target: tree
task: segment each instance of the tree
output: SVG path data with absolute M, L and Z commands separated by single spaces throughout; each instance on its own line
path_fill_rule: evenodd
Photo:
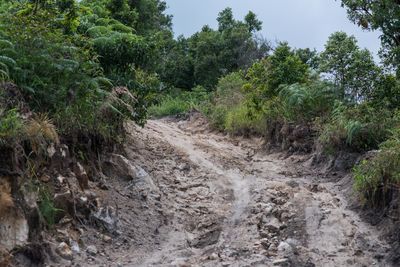
M 297 83 L 301 84 L 307 82 L 309 75 L 309 68 L 294 52 L 287 43 L 280 43 L 272 55 L 267 58 L 253 64 L 246 74 L 247 82 L 244 86 L 244 89 L 247 93 L 247 103 L 250 109 L 254 113 L 262 111 L 266 104 L 278 96 L 282 88 L 286 85 L 291 85 Z
M 231 8 L 226 8 L 220 12 L 217 18 L 218 24 L 218 29 L 220 32 L 231 29 L 232 28 L 235 26 L 236 22 L 233 17 L 233 13 Z
M 296 83 L 302 83 L 306 81 L 308 77 L 309 71 L 308 66 L 304 63 L 301 60 L 292 50 L 288 44 L 289 43 L 284 42 L 279 44 L 272 55 L 268 58 L 267 71 L 267 83 L 268 89 L 274 94 L 278 93 L 279 85 L 290 85 Z
M 388 64 L 391 64 L 398 68 L 400 64 L 400 25 L 399 21 L 400 15 L 400 0 L 342 0 L 342 6 L 347 7 L 348 15 L 351 21 L 368 30 L 380 30 L 382 33 L 381 39 L 382 43 L 382 54 L 386 59 Z M 400 73 L 398 73 L 399 77 Z
M 318 52 L 314 49 L 312 50 L 309 48 L 301 49 L 301 48 L 295 50 L 295 54 L 300 58 L 302 62 L 306 64 L 311 68 L 315 70 L 317 70 L 319 66 L 319 56 Z
M 262 23 L 259 19 L 258 21 L 256 14 L 251 11 L 249 11 L 249 12 L 245 17 L 245 23 L 249 30 L 249 32 L 253 32 L 260 31 L 262 28 Z
M 379 71 L 373 60 L 371 53 L 367 49 L 362 50 L 358 47 L 357 42 L 354 36 L 349 36 L 343 32 L 337 32 L 332 34 L 329 38 L 324 51 L 321 55 L 320 67 L 322 72 L 328 73 L 338 89 L 338 95 L 340 99 L 355 102 L 359 102 L 366 98 L 370 89 L 371 91 Z

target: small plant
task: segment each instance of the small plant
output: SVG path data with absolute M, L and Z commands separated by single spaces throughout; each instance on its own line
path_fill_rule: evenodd
M 59 143 L 59 137 L 55 127 L 51 120 L 45 114 L 41 114 L 29 120 L 26 124 L 25 129 L 25 133 L 31 145 L 32 149 L 36 154 L 40 154 L 44 152 L 50 143 Z
M 0 109 L 0 145 L 4 145 L 8 143 L 8 141 L 13 140 L 15 141 L 21 137 L 21 128 L 22 130 L 24 124 L 22 119 L 17 109 L 12 109 L 7 111 Z
M 40 191 L 40 195 L 39 208 L 40 213 L 46 222 L 50 227 L 54 225 L 55 223 L 55 218 L 57 214 L 57 213 L 62 210 L 56 208 L 52 199 L 49 192 L 45 189 L 41 189 Z

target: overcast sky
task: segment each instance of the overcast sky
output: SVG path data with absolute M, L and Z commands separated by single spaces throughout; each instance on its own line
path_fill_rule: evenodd
M 378 52 L 380 44 L 378 32 L 366 32 L 362 30 L 347 19 L 346 10 L 340 6 L 340 1 L 330 0 L 166 0 L 168 7 L 167 13 L 174 15 L 173 28 L 176 36 L 181 34 L 188 36 L 201 29 L 203 25 L 207 24 L 214 28 L 217 26 L 216 18 L 219 12 L 226 7 L 232 7 L 236 19 L 242 20 L 249 10 L 251 10 L 256 13 L 259 19 L 263 21 L 263 29 L 260 33 L 265 37 L 270 40 L 288 41 L 291 46 L 299 48 L 311 47 L 321 51 L 329 35 L 334 32 L 341 30 L 353 35 L 357 38 L 361 47 L 365 47 L 375 54 Z

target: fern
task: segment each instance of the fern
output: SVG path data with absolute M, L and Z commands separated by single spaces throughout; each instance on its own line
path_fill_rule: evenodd
M 15 60 L 9 57 L 0 55 L 0 63 L 4 63 L 5 64 L 11 69 L 17 66 L 17 64 Z
M 104 26 L 96 26 L 89 28 L 87 31 L 87 35 L 93 38 L 97 38 L 101 37 L 108 36 L 111 34 L 111 30 L 108 27 Z
M 10 49 L 14 49 L 14 47 L 13 43 L 10 42 L 10 41 L 2 39 L 0 39 L 0 50 L 7 49 L 7 48 Z
M 352 143 L 354 139 L 361 131 L 364 127 L 364 126 L 361 122 L 357 121 L 349 120 L 344 127 L 346 131 L 347 135 L 346 140 L 347 144 L 352 145 Z

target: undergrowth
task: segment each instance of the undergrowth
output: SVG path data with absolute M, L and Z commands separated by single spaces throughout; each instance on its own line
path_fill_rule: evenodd
M 395 193 L 397 193 L 400 188 L 400 128 L 397 128 L 393 133 L 392 137 L 381 145 L 379 151 L 370 160 L 364 160 L 354 167 L 353 172 L 355 183 L 355 188 L 360 194 L 365 203 L 373 207 L 380 207 L 389 205 Z

